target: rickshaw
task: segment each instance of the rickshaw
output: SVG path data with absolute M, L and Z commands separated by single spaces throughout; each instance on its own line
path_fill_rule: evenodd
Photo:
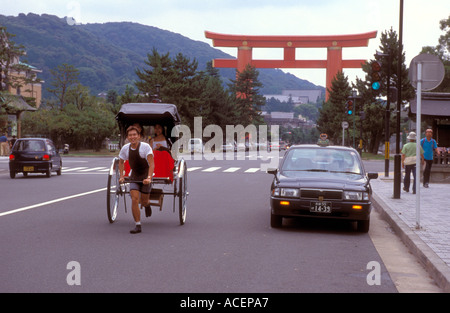
M 187 167 L 186 162 L 183 158 L 176 156 L 173 157 L 169 151 L 161 151 L 153 149 L 154 156 L 155 168 L 152 180 L 152 190 L 150 196 L 150 202 L 151 206 L 159 206 L 161 211 L 164 196 L 168 195 L 173 196 L 173 212 L 178 211 L 179 223 L 183 225 L 186 219 L 186 203 L 188 194 L 187 189 Z M 125 144 L 126 136 L 126 130 L 129 126 L 137 123 L 141 126 L 153 126 L 157 124 L 161 125 L 165 131 L 165 136 L 170 142 L 174 143 L 178 138 L 172 136 L 172 130 L 182 123 L 175 105 L 163 103 L 128 103 L 122 105 L 120 112 L 116 116 L 120 133 L 120 139 L 119 143 L 120 149 Z M 133 182 L 127 176 L 129 169 L 125 165 L 125 183 L 119 183 L 120 174 L 119 171 L 119 158 L 115 157 L 112 161 L 108 175 L 107 186 L 107 215 L 110 223 L 116 222 L 120 204 L 123 200 L 125 214 L 127 211 L 126 195 L 130 193 L 129 184 Z

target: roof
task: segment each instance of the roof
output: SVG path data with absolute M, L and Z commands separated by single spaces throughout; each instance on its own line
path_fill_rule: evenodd
M 294 119 L 294 113 L 292 112 L 271 112 L 270 115 L 271 118 L 274 119 Z
M 8 113 L 13 113 L 27 111 L 36 111 L 37 109 L 31 106 L 24 100 L 22 96 L 13 95 L 9 94 L 4 94 L 0 96 L 0 103 L 2 103 L 6 105 L 6 109 Z
M 126 103 L 128 104 L 123 104 L 119 112 L 116 117 L 117 121 L 122 121 L 126 123 L 140 123 L 144 125 L 149 125 L 158 123 L 163 124 L 167 123 L 172 124 L 180 124 L 181 120 L 176 107 L 174 104 L 158 103 Z
M 263 96 L 268 100 L 272 98 L 282 102 L 287 102 L 291 99 L 294 103 L 306 103 L 311 102 L 313 103 L 318 101 L 318 100 L 321 96 L 323 92 L 322 90 L 282 90 L 282 94 L 268 94 Z
M 301 144 L 297 145 L 294 145 L 290 147 L 290 149 L 301 148 L 307 148 L 332 149 L 341 150 L 352 151 L 356 151 L 354 148 L 345 146 L 338 146 L 332 145 L 322 146 L 315 144 Z
M 450 117 L 450 93 L 443 93 L 423 92 L 422 94 L 421 111 L 422 115 L 435 116 L 443 116 Z M 415 99 L 410 101 L 410 107 L 411 113 L 416 114 L 417 110 L 417 99 Z

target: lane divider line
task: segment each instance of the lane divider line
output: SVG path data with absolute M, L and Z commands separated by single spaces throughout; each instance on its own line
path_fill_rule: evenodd
M 108 189 L 106 188 L 103 188 L 99 189 L 74 195 L 52 200 L 37 204 L 28 206 L 21 208 L 1 213 L 0 212 L 0 217 L 9 215 L 29 210 L 47 205 L 79 197 L 81 197 L 92 194 L 100 192 L 105 191 Z

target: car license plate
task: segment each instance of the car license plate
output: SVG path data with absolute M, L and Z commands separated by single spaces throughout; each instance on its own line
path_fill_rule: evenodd
M 331 213 L 331 202 L 318 202 L 312 201 L 310 206 L 310 210 L 311 212 L 324 213 Z
M 23 169 L 24 172 L 33 172 L 34 170 L 34 166 L 24 166 Z

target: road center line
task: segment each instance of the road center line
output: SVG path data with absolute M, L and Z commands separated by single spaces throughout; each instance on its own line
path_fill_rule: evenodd
M 100 189 L 99 189 L 74 195 L 61 198 L 29 206 L 1 213 L 0 212 L 0 217 L 29 210 L 43 206 L 55 203 L 60 202 L 71 199 L 88 195 L 104 191 L 108 188 L 102 188 Z

